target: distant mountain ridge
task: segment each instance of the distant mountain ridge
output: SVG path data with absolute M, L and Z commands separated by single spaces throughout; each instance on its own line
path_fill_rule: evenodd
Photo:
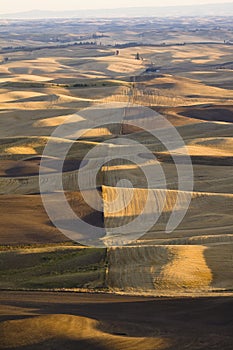
M 0 14 L 0 18 L 5 19 L 28 19 L 51 18 L 100 18 L 109 17 L 107 18 L 116 17 L 151 17 L 158 16 L 156 17 L 179 16 L 233 16 L 233 2 L 231 3 L 216 3 L 212 4 L 192 5 L 178 6 L 156 7 L 132 7 L 126 8 L 104 9 L 83 10 L 53 11 L 31 10 L 33 11 L 4 14 Z

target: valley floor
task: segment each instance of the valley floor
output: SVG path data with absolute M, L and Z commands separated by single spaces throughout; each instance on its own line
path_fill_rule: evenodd
M 120 296 L 105 294 L 76 293 L 0 292 L 0 319 L 1 349 L 22 349 L 27 350 L 50 349 L 90 349 L 94 350 L 123 349 L 133 350 L 138 349 L 145 349 L 149 350 L 162 349 L 172 350 L 185 349 L 199 350 L 203 349 L 226 350 L 232 349 L 233 338 L 232 334 L 233 320 L 232 322 L 233 302 L 233 297 L 220 298 L 216 297 L 208 298 L 159 298 Z

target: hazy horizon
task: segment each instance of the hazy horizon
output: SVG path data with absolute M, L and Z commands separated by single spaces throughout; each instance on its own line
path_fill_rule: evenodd
M 77 4 L 76 0 L 69 0 L 65 2 L 58 2 L 55 0 L 50 0 L 43 2 L 36 0 L 32 2 L 29 0 L 15 1 L 17 0 L 8 0 L 8 2 L 1 4 L 1 8 L 0 13 L 12 13 L 30 11 L 34 10 L 43 11 L 54 11 L 85 10 L 112 9 L 116 8 L 143 7 L 154 7 L 175 6 L 179 6 L 211 4 L 221 4 L 221 1 L 211 0 L 171 0 L 164 0 L 161 4 L 161 1 L 155 0 L 145 0 L 143 3 L 139 0 L 128 0 L 126 5 L 125 0 L 118 0 L 117 5 L 106 0 L 100 0 L 97 4 L 94 0 L 89 0 L 85 1 L 85 5 Z M 224 0 L 223 3 L 233 3 L 233 0 Z

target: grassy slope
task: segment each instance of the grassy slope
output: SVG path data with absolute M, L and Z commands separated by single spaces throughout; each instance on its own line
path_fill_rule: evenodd
M 11 248 L 3 247 L 0 250 L 0 287 L 6 289 L 37 289 L 66 288 L 81 288 L 100 289 L 104 288 L 105 280 L 105 275 L 106 253 L 105 249 L 85 248 L 71 244 L 67 245 L 31 246 Z

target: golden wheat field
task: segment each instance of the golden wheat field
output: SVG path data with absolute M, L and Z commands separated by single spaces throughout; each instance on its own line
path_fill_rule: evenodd
M 203 349 L 227 350 L 232 348 L 233 234 L 233 57 L 230 30 L 233 30 L 231 21 L 220 17 L 216 28 L 215 18 L 165 19 L 122 19 L 115 20 L 68 20 L 34 21 L 32 33 L 28 35 L 31 22 L 20 20 L 0 20 L 0 144 L 0 348 L 24 350 L 45 349 L 144 350 Z M 62 169 L 62 181 L 64 196 L 74 216 L 102 232 L 99 238 L 103 246 L 96 246 L 96 234 L 85 233 L 89 240 L 81 235 L 74 223 L 67 236 L 59 227 L 65 227 L 70 218 L 60 214 L 60 195 L 54 201 L 54 215 L 57 227 L 46 212 L 44 201 L 50 198 L 52 192 L 61 193 L 59 169 Z M 183 219 L 172 232 L 168 232 L 167 225 L 172 214 L 177 215 L 187 201 L 189 205 Z M 166 119 L 172 129 L 176 130 L 183 141 L 190 164 L 165 124 L 156 119 L 160 114 Z M 68 136 L 61 137 L 53 131 L 65 124 Z M 140 106 L 130 110 L 119 118 L 118 111 L 124 106 Z M 49 143 L 57 154 L 42 154 Z M 80 189 L 79 175 L 86 180 Z M 193 189 L 191 184 L 190 163 L 193 171 Z M 63 150 L 68 150 L 64 162 L 62 156 Z M 41 195 L 41 180 L 45 193 Z M 111 122 L 116 113 L 117 123 Z M 95 183 L 90 181 L 96 173 Z M 75 124 L 71 123 L 75 114 Z M 98 126 L 92 127 L 94 121 Z

